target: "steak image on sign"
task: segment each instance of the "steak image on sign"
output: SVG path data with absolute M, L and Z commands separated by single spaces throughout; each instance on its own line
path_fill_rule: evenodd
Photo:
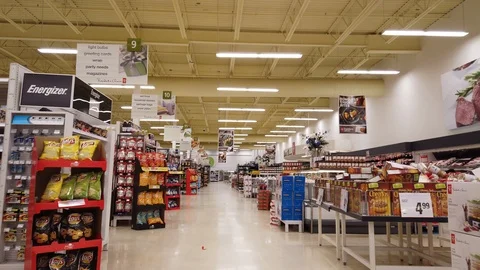
M 72 100 L 74 80 L 74 76 L 70 75 L 48 74 L 26 73 L 24 77 L 20 100 L 20 106 L 56 107 L 59 108 L 70 108 L 72 104 Z

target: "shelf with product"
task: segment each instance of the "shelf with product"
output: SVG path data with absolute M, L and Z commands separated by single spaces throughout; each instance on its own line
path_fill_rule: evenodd
M 198 191 L 198 175 L 196 170 L 194 169 L 187 169 L 186 172 L 186 195 L 197 195 Z
M 41 258 L 59 256 L 58 260 L 66 260 L 66 256 L 86 256 L 90 259 L 85 261 L 88 267 L 99 269 L 100 265 L 103 246 L 102 235 L 102 223 L 105 200 L 105 171 L 107 166 L 106 155 L 101 141 L 82 140 L 77 136 L 64 137 L 50 136 L 48 137 L 35 137 L 32 149 L 32 160 L 37 161 L 32 163 L 31 174 L 31 180 L 29 188 L 28 221 L 26 228 L 25 269 L 38 269 Z M 65 255 L 49 254 L 63 250 L 67 251 Z
M 181 188 L 181 176 L 183 173 L 183 171 L 181 175 L 179 171 L 170 171 L 167 175 L 166 183 L 165 184 L 166 188 L 164 201 L 166 202 L 166 209 L 169 210 L 176 210 L 180 209 L 180 205 L 181 199 L 180 200 Z

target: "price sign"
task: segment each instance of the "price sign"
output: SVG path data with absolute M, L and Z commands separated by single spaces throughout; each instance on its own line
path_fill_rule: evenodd
M 401 216 L 404 217 L 433 217 L 433 207 L 431 198 L 430 193 L 399 193 L 400 200 Z
M 346 189 L 342 189 L 341 192 L 341 196 L 340 207 L 343 211 L 347 212 L 348 204 L 348 191 Z
M 323 188 L 319 188 L 318 193 L 317 200 L 317 204 L 320 205 L 323 203 L 324 191 L 324 189 Z
M 172 92 L 170 91 L 163 91 L 163 93 L 162 98 L 166 100 L 168 100 L 172 99 Z
M 140 52 L 142 51 L 142 47 L 141 43 L 142 43 L 140 38 L 128 38 L 127 41 L 127 51 L 132 52 Z

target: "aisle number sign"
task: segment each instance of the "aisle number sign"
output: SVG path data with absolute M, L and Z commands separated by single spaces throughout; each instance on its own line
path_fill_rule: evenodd
M 163 98 L 164 100 L 168 100 L 172 99 L 172 92 L 170 91 L 163 91 Z
M 127 41 L 127 51 L 130 52 L 141 52 L 142 50 L 142 43 L 140 38 L 128 38 Z
M 433 207 L 430 193 L 399 193 L 401 212 L 401 217 L 414 217 L 412 218 L 425 217 L 429 218 L 433 217 Z

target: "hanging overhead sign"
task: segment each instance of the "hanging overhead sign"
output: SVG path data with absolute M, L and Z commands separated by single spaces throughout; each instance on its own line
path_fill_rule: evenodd
M 365 96 L 339 96 L 339 133 L 356 134 L 367 134 L 366 109 L 366 101 Z
M 72 106 L 74 82 L 74 76 L 70 75 L 48 74 L 26 73 L 24 76 L 20 101 L 20 106 L 56 107 L 59 108 L 71 108 Z
M 113 44 L 77 44 L 76 75 L 87 83 L 96 84 L 117 84 L 144 85 L 148 85 L 148 46 L 137 44 L 136 51 L 128 51 L 127 45 Z
M 182 132 L 182 127 L 180 126 L 165 126 L 164 131 L 164 141 L 180 141 L 181 136 Z
M 218 154 L 218 163 L 226 163 L 227 161 L 227 152 L 223 151 L 219 151 Z
M 158 95 L 132 94 L 132 103 L 131 118 L 134 119 L 149 118 L 154 119 L 158 118 Z
M 165 91 L 164 94 L 159 100 L 158 107 L 158 117 L 156 118 L 163 119 L 175 119 L 176 115 L 176 96 L 170 94 L 167 99 L 166 97 L 165 99 Z
M 233 152 L 234 135 L 234 131 L 233 129 L 231 130 L 219 130 L 218 139 L 218 148 L 219 152 Z

